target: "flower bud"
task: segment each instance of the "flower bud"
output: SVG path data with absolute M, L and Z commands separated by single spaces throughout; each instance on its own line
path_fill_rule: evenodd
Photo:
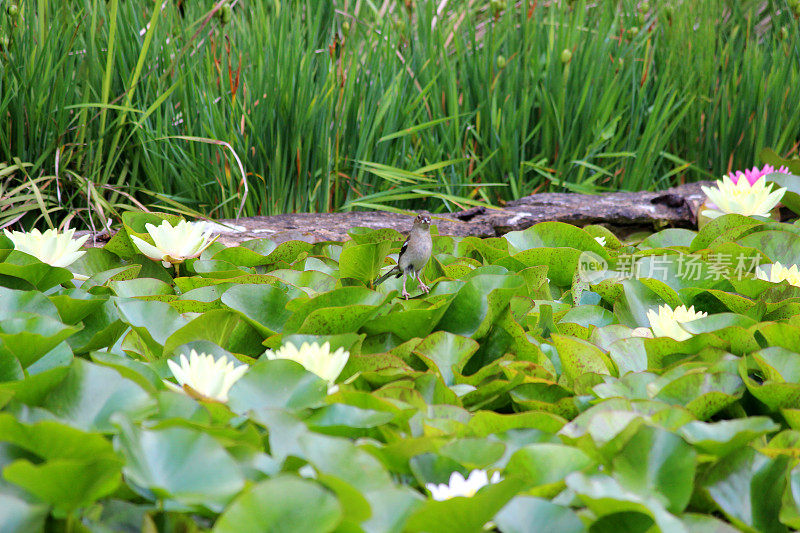
M 781 27 L 779 31 L 778 36 L 780 40 L 784 40 L 788 38 L 788 29 L 784 26 L 782 27 Z
M 633 38 L 637 36 L 639 32 L 639 28 L 635 26 L 632 27 L 628 29 L 628 36 L 629 38 Z
M 565 64 L 570 62 L 572 58 L 572 54 L 571 50 L 567 49 L 564 49 L 561 53 L 561 54 L 560 58 L 562 63 L 566 63 Z
M 16 18 L 19 12 L 19 8 L 17 4 L 15 3 L 11 3 L 7 8 L 7 14 L 12 18 Z
M 502 55 L 498 55 L 497 60 L 497 66 L 499 69 L 503 69 L 507 66 L 507 62 L 506 58 Z
M 650 11 L 650 6 L 649 2 L 645 1 L 640 4 L 639 9 L 642 13 L 646 13 Z
M 344 21 L 341 26 L 342 33 L 345 37 L 348 36 L 351 28 L 350 24 L 348 21 Z

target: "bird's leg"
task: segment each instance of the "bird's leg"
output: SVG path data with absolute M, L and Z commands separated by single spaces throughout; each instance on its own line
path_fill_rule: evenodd
M 428 294 L 430 290 L 430 288 L 421 280 L 420 276 L 420 272 L 415 272 L 415 278 L 418 282 L 420 288 L 424 293 Z
M 406 289 L 406 284 L 407 274 L 404 270 L 403 273 L 403 286 L 401 296 L 407 300 L 410 296 Z

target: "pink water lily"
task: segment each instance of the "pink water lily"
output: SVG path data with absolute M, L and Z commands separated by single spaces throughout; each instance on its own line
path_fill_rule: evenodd
M 782 166 L 776 170 L 772 165 L 766 165 L 762 168 L 754 167 L 751 169 L 745 169 L 744 171 L 738 170 L 734 173 L 732 171 L 728 176 L 734 184 L 737 184 L 740 178 L 745 178 L 751 186 L 759 179 L 764 176 L 774 173 L 781 173 L 788 174 L 790 173 L 788 167 Z

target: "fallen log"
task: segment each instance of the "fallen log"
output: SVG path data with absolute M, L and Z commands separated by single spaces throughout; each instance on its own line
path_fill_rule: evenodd
M 657 230 L 666 227 L 695 227 L 699 209 L 706 197 L 699 187 L 710 182 L 687 184 L 661 191 L 649 192 L 617 192 L 592 195 L 568 193 L 540 193 L 509 202 L 501 208 L 475 208 L 451 214 L 434 215 L 433 224 L 437 226 L 440 235 L 488 237 L 497 237 L 511 231 L 521 230 L 543 221 L 559 221 L 576 225 L 602 224 L 621 233 L 648 229 Z M 347 232 L 354 227 L 365 227 L 373 229 L 391 228 L 405 234 L 410 228 L 410 216 L 385 212 L 366 211 L 339 213 L 301 213 L 250 217 L 237 220 L 219 220 L 214 231 L 220 233 L 219 242 L 231 246 L 246 240 L 265 237 L 277 241 L 300 240 L 311 242 L 347 240 Z

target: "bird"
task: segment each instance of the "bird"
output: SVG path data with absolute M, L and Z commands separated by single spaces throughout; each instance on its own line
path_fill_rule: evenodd
M 419 274 L 429 260 L 432 252 L 432 241 L 430 233 L 431 215 L 426 212 L 421 212 L 415 219 L 411 230 L 400 250 L 397 263 L 390 271 L 375 280 L 374 285 L 378 285 L 393 275 L 397 277 L 403 276 L 403 287 L 401 295 L 406 299 L 410 298 L 406 288 L 406 281 L 409 274 L 418 281 L 421 290 L 427 294 L 431 289 L 420 279 Z

